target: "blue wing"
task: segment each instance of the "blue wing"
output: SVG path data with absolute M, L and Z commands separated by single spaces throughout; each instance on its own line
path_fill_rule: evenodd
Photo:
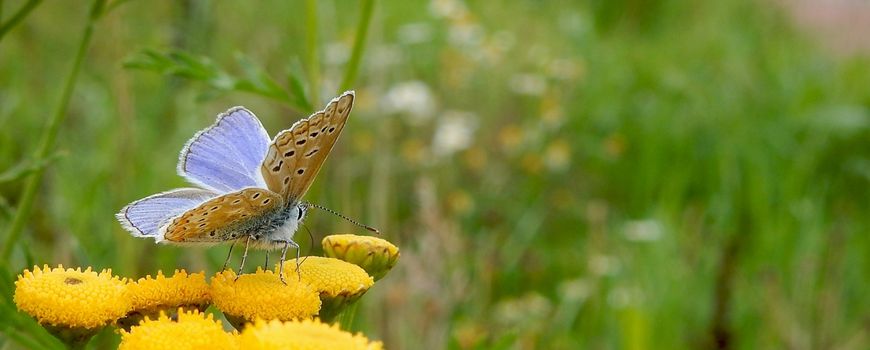
M 163 237 L 157 237 L 158 229 L 176 217 L 219 195 L 220 194 L 207 190 L 192 188 L 181 188 L 153 195 L 134 202 L 126 206 L 117 213 L 116 217 L 124 228 L 136 237 L 154 237 L 160 241 Z
M 178 165 L 178 173 L 194 184 L 222 193 L 232 192 L 249 187 L 266 188 L 260 169 L 271 140 L 260 122 L 253 113 L 242 107 L 234 107 L 219 115 L 213 125 L 197 133 L 184 147 L 181 152 Z

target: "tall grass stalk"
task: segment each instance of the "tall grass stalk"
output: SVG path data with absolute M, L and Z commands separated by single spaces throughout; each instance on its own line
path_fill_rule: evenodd
M 31 13 L 43 0 L 30 0 L 22 6 L 8 21 L 4 22 L 0 22 L 0 40 L 13 28 Z M 4 2 L 0 1 L 0 20 L 2 20 L 2 6 Z
M 71 96 L 76 84 L 83 60 L 90 43 L 96 22 L 103 12 L 106 0 L 95 0 L 90 8 L 90 12 L 81 37 L 73 64 L 69 74 L 66 79 L 60 100 L 57 105 L 54 113 L 41 137 L 38 148 L 33 159 L 38 162 L 47 158 L 53 148 L 60 126 L 65 118 Z M 19 205 L 12 222 L 5 233 L 5 241 L 0 256 L 4 261 L 8 260 L 26 222 L 29 217 L 41 182 L 45 167 L 39 167 L 28 176 Z
M 305 0 L 306 22 L 306 59 L 307 75 L 309 86 L 312 105 L 317 106 L 321 105 L 320 94 L 320 67 L 318 45 L 318 12 L 317 8 L 318 0 Z
M 348 90 L 352 87 L 358 73 L 359 68 L 366 41 L 368 29 L 370 25 L 374 7 L 375 0 L 362 0 L 360 15 L 350 59 L 346 68 L 345 74 L 339 89 L 338 94 Z

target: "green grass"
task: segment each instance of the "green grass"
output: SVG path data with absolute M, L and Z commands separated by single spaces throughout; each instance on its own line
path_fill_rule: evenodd
M 466 14 L 438 13 L 428 1 L 375 2 L 367 39 L 355 50 L 361 12 L 372 2 L 332 1 L 243 3 L 219 2 L 159 3 L 130 0 L 100 18 L 69 104 L 46 165 L 33 157 L 60 98 L 89 12 L 78 2 L 43 2 L 0 40 L 0 188 L 9 207 L 0 211 L 0 232 L 6 232 L 24 195 L 25 176 L 45 165 L 32 210 L 4 268 L 3 290 L 9 310 L 14 276 L 34 263 L 94 266 L 132 277 L 180 267 L 214 272 L 220 265 L 227 248 L 191 249 L 161 246 L 127 235 L 111 216 L 129 201 L 186 184 L 174 173 L 178 152 L 186 140 L 229 106 L 244 105 L 258 113 L 271 134 L 288 127 L 355 78 L 358 101 L 349 127 L 307 198 L 378 227 L 403 250 L 397 268 L 369 292 L 357 313 L 356 327 L 392 348 L 695 348 L 723 344 L 732 348 L 866 348 L 870 262 L 870 61 L 864 56 L 831 56 L 799 32 L 778 10 L 753 0 L 701 4 L 625 2 L 469 2 Z M 394 86 L 416 80 L 428 87 L 435 105 L 429 118 L 391 111 L 385 100 Z M 12 348 L 53 345 L 25 315 L 2 312 L 0 341 Z M 327 214 L 315 213 L 308 220 L 316 241 L 333 232 L 365 233 Z M 432 141 L 453 121 L 472 132 L 471 142 L 454 151 Z M 116 335 L 105 331 L 91 345 L 99 349 L 118 342 Z M 2 3 L 3 24 L 24 2 Z M 360 57 L 356 74 L 346 67 Z M 312 244 L 300 235 L 304 250 Z

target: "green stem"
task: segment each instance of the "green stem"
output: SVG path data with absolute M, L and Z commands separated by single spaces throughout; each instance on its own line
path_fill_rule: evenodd
M 105 0 L 95 0 L 93 4 L 70 72 L 66 79 L 61 98 L 49 123 L 47 128 L 40 139 L 40 143 L 34 158 L 37 163 L 47 158 L 54 145 L 58 131 L 66 115 L 67 108 L 78 77 L 81 66 L 92 36 L 95 23 L 102 13 Z M 4 262 L 8 260 L 32 209 L 33 205 L 44 171 L 46 167 L 40 167 L 30 174 L 25 185 L 19 205 L 11 224 L 5 233 L 5 240 L 0 256 Z
M 362 6 L 351 56 L 338 92 L 339 93 L 349 90 L 352 86 L 357 76 L 367 36 L 368 28 L 369 28 L 373 12 L 375 0 L 362 0 Z
M 310 93 L 312 104 L 316 109 L 321 103 L 319 95 L 320 91 L 320 66 L 318 50 L 318 21 L 317 0 L 305 0 L 307 36 L 306 34 L 306 42 L 307 64 Z
M 4 37 L 6 33 L 14 27 L 28 15 L 33 10 L 43 1 L 41 0 L 30 0 L 22 6 L 11 18 L 0 26 L 0 41 Z

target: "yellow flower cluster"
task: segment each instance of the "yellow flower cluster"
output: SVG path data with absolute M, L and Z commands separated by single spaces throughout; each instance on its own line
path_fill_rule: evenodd
M 183 270 L 176 270 L 172 277 L 167 278 L 159 271 L 155 279 L 149 276 L 127 284 L 127 292 L 130 298 L 133 310 L 148 311 L 159 311 L 165 309 L 174 309 L 180 306 L 186 306 L 202 309 L 210 303 L 209 286 L 206 281 L 204 273 L 197 273 L 189 274 Z
M 246 328 L 237 339 L 241 349 L 261 350 L 282 349 L 297 349 L 301 350 L 330 349 L 363 350 L 379 350 L 383 348 L 382 342 L 371 342 L 364 336 L 360 334 L 353 334 L 340 330 L 338 326 L 325 324 L 316 319 L 297 321 L 283 322 L 275 320 L 268 322 L 259 320 L 251 327 Z
M 282 283 L 277 275 L 271 271 L 264 271 L 259 268 L 255 274 L 245 274 L 236 279 L 236 274 L 230 270 L 217 273 L 212 279 L 212 295 L 215 306 L 223 312 L 228 318 L 233 317 L 248 321 L 252 321 L 258 318 L 286 320 L 308 318 L 316 316 L 322 304 L 315 290 L 310 285 L 291 278 L 285 279 L 287 284 Z
M 71 328 L 99 328 L 113 322 L 126 314 L 130 307 L 130 301 L 125 296 L 125 281 L 112 275 L 110 270 L 104 270 L 98 273 L 88 268 L 83 271 L 79 268 L 75 269 L 64 269 L 62 265 L 56 268 L 42 267 L 34 267 L 33 271 L 25 270 L 16 281 L 14 300 L 19 309 L 35 317 L 41 324 Z
M 39 267 L 24 271 L 17 279 L 14 300 L 20 310 L 32 316 L 48 330 L 69 344 L 86 342 L 94 334 L 105 326 L 114 324 L 122 328 L 122 349 L 248 348 L 325 349 L 381 349 L 381 343 L 368 341 L 365 337 L 341 331 L 338 326 L 321 323 L 318 318 L 330 322 L 342 311 L 361 297 L 374 283 L 373 272 L 381 278 L 394 265 L 398 255 L 398 249 L 388 242 L 347 235 L 335 235 L 324 240 L 324 248 L 329 243 L 333 257 L 306 257 L 297 264 L 295 259 L 285 263 L 283 271 L 276 272 L 259 269 L 254 273 L 238 276 L 232 271 L 217 272 L 207 284 L 204 273 L 189 273 L 178 269 L 169 278 L 159 271 L 155 278 L 150 276 L 133 281 L 113 276 L 110 269 L 97 272 L 91 270 Z M 212 303 L 238 330 L 245 330 L 241 334 L 225 332 L 220 322 L 202 313 Z M 283 281 L 277 273 L 284 273 Z
M 384 277 L 396 263 L 400 255 L 397 247 L 389 242 L 380 238 L 369 236 L 361 236 L 349 234 L 339 234 L 325 237 L 322 242 L 323 249 L 326 256 L 342 260 L 356 265 L 362 268 L 376 281 Z
M 235 335 L 225 332 L 220 322 L 214 319 L 211 314 L 205 315 L 197 310 L 192 311 L 179 311 L 176 319 L 163 315 L 156 319 L 146 319 L 129 331 L 122 331 L 122 341 L 118 349 L 125 350 L 152 349 L 156 350 L 165 349 L 236 349 Z

